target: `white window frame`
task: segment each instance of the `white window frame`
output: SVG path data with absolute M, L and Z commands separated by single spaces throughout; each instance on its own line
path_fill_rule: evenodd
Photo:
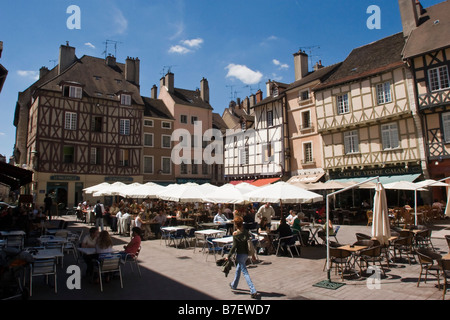
M 442 125 L 443 129 L 444 141 L 446 143 L 450 143 L 450 112 L 448 112 L 442 114 Z
M 129 160 L 129 150 L 127 149 L 120 149 L 119 152 L 119 166 L 123 167 L 127 167 L 130 165 Z
M 150 119 L 146 119 L 145 121 L 144 119 L 144 126 L 147 127 L 154 127 L 154 120 Z
M 164 129 L 170 129 L 172 128 L 172 124 L 171 122 L 163 121 L 161 123 L 161 128 Z M 167 127 L 164 125 L 168 125 Z
M 144 174 L 153 174 L 154 172 L 154 156 L 144 156 L 144 164 L 143 171 L 144 169 Z M 151 159 L 151 167 L 150 171 L 145 170 L 148 169 L 146 165 L 146 161 L 149 159 Z
M 152 133 L 144 133 L 144 146 L 147 147 L 154 147 L 154 134 Z M 151 144 L 147 144 L 146 136 L 147 138 L 147 136 L 151 136 Z
M 130 135 L 130 119 L 120 119 L 120 124 L 119 131 L 120 135 Z
M 391 123 L 389 124 L 385 124 L 381 125 L 381 130 L 382 146 L 383 150 L 395 149 L 400 147 L 400 145 L 398 127 L 397 123 Z
M 377 103 L 378 105 L 385 104 L 391 102 L 392 102 L 391 85 L 390 80 L 386 82 L 377 84 L 376 87 L 376 91 Z
M 450 79 L 447 66 L 446 65 L 434 68 L 428 70 L 429 86 L 431 91 L 433 92 L 442 90 L 450 88 Z
M 349 98 L 348 93 L 343 93 L 345 94 L 337 95 L 336 97 L 337 113 L 338 115 L 345 114 L 349 113 L 350 111 Z
M 274 126 L 274 121 L 273 110 L 268 110 L 266 115 L 267 117 L 267 127 L 271 127 Z M 270 113 L 270 117 L 269 116 Z M 270 119 L 270 122 L 269 120 Z
M 161 148 L 168 149 L 170 149 L 172 145 L 171 140 L 171 135 L 161 135 Z M 169 146 L 165 146 L 164 143 L 164 138 L 168 138 L 169 140 Z
M 301 129 L 311 129 L 312 127 L 311 110 L 306 110 L 301 112 Z M 308 126 L 305 126 L 305 124 L 304 120 L 305 120 L 304 116 L 305 114 L 309 114 L 309 119 Z
M 164 174 L 168 175 L 172 174 L 172 165 L 171 158 L 169 157 L 161 157 L 161 170 L 162 174 Z M 165 172 L 164 169 L 164 160 L 168 160 L 169 162 L 169 172 Z
M 309 141 L 303 143 L 303 163 L 306 164 L 311 163 L 314 161 L 313 152 L 313 145 L 311 141 Z M 308 155 L 306 151 L 307 151 L 306 148 L 309 144 L 310 148 L 310 154 Z
M 299 101 L 306 101 L 310 99 L 310 89 L 308 88 L 309 89 L 299 91 L 298 97 Z M 304 95 L 306 92 L 306 98 Z
M 65 126 L 64 126 L 66 130 L 77 130 L 77 113 L 73 112 L 65 112 Z
M 73 86 L 69 86 L 69 97 L 72 98 L 81 99 L 82 97 L 82 89 L 81 87 Z
M 120 99 L 121 105 L 127 106 L 131 106 L 131 96 L 130 94 L 126 94 L 122 93 L 120 96 Z
M 98 159 L 99 153 L 99 148 L 97 147 L 91 147 L 90 150 L 90 164 L 92 165 L 96 165 L 100 164 L 99 157 Z
M 350 131 L 344 132 L 344 153 L 347 154 L 352 154 L 359 153 L 359 134 L 358 130 L 354 130 Z

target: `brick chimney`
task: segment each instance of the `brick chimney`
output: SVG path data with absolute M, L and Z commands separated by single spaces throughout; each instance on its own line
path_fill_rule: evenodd
M 256 92 L 255 97 L 256 95 L 256 103 L 258 103 L 263 100 L 263 93 L 260 89 Z
M 115 67 L 116 65 L 116 58 L 114 56 L 110 55 L 109 54 L 106 58 L 106 65 L 107 65 L 111 67 Z
M 139 86 L 140 70 L 140 60 L 137 58 L 133 58 L 127 57 L 125 65 L 125 76 L 126 80 L 138 86 Z
M 400 11 L 403 29 L 403 33 L 404 37 L 409 37 L 410 33 L 418 26 L 419 19 L 418 10 L 418 5 L 416 4 L 416 0 L 398 0 Z M 420 1 L 419 4 L 420 7 Z
M 314 66 L 314 71 L 318 71 L 319 69 L 323 68 L 323 66 L 321 60 L 318 61 L 320 62 L 317 62 Z
M 156 85 L 152 85 L 154 86 L 151 89 L 151 96 L 149 96 L 153 99 L 157 99 L 157 91 L 158 89 Z
M 308 55 L 303 51 L 299 50 L 298 52 L 293 54 L 294 58 L 295 79 L 295 81 L 299 80 L 306 76 L 308 73 Z
M 207 103 L 209 103 L 209 97 L 210 99 L 209 92 L 209 87 L 207 79 L 203 78 L 202 79 L 200 82 L 200 96 L 203 101 Z
M 164 84 L 167 89 L 169 93 L 173 93 L 174 91 L 174 74 L 170 72 L 168 72 L 165 77 Z
M 60 48 L 59 55 L 58 72 L 58 76 L 74 63 L 77 59 L 75 53 L 75 48 L 70 46 L 68 42 L 67 41 L 66 45 L 61 45 Z
M 39 73 L 39 79 L 41 79 L 46 75 L 49 73 L 49 69 L 46 67 L 44 66 L 40 68 Z

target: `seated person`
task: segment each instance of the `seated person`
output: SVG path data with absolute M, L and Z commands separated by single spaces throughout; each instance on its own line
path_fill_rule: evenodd
M 268 222 L 267 217 L 263 217 L 261 220 L 258 230 L 258 235 L 260 235 L 264 238 L 260 241 L 261 247 L 260 254 L 268 254 L 272 253 L 273 249 L 271 245 L 270 225 Z
M 83 238 L 81 245 L 82 248 L 95 248 L 97 241 L 97 240 L 99 233 L 98 228 L 93 227 L 89 229 L 89 233 Z
M 326 223 L 325 223 L 322 228 L 322 230 L 318 231 L 318 236 L 323 239 L 323 238 L 327 236 L 326 232 Z M 328 222 L 329 236 L 335 235 L 334 234 L 334 228 L 332 223 L 331 220 L 328 220 Z
M 132 255 L 136 254 L 139 249 L 141 245 L 141 229 L 137 227 L 133 227 L 132 231 L 131 240 L 125 247 L 124 245 L 124 250 L 119 252 L 119 253 L 124 261 L 128 255 Z
M 220 227 L 226 227 L 226 222 L 228 222 L 228 218 L 219 210 L 217 214 L 214 217 L 213 222 L 222 226 Z
M 286 221 L 288 225 L 292 226 L 294 221 L 297 216 L 296 212 L 294 210 L 290 210 L 289 213 L 290 214 L 286 217 Z
M 292 231 L 290 227 L 286 222 L 286 218 L 282 217 L 280 224 L 276 232 L 279 236 L 279 239 L 293 235 Z M 287 245 L 293 239 L 283 239 L 281 242 L 282 253 L 283 255 L 287 255 L 288 254 Z M 278 245 L 279 240 L 275 241 L 277 247 Z
M 302 230 L 301 223 L 303 222 L 298 214 L 294 219 L 292 223 L 291 228 L 293 232 L 298 234 L 301 238 L 301 243 L 306 244 L 307 244 L 310 236 L 310 234 L 309 230 Z

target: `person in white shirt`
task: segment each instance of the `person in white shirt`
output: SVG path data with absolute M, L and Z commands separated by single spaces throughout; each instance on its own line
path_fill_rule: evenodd
M 226 222 L 228 221 L 228 218 L 224 215 L 220 209 L 219 209 L 218 213 L 215 216 L 213 220 L 214 223 L 221 224 L 221 226 L 226 226 Z
M 292 226 L 294 221 L 297 216 L 294 210 L 290 210 L 289 213 L 290 214 L 286 217 L 286 221 L 288 225 Z
M 271 223 L 271 219 L 275 216 L 275 212 L 273 208 L 270 203 L 265 203 L 265 204 L 261 206 L 256 214 L 255 220 L 258 222 L 258 225 L 261 221 L 262 217 L 266 217 L 269 224 Z

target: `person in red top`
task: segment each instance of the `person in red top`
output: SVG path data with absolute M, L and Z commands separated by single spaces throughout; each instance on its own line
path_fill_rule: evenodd
M 132 230 L 132 238 L 130 242 L 125 246 L 124 247 L 124 251 L 120 252 L 122 259 L 126 260 L 127 255 L 135 255 L 138 251 L 141 245 L 141 229 L 135 226 Z

